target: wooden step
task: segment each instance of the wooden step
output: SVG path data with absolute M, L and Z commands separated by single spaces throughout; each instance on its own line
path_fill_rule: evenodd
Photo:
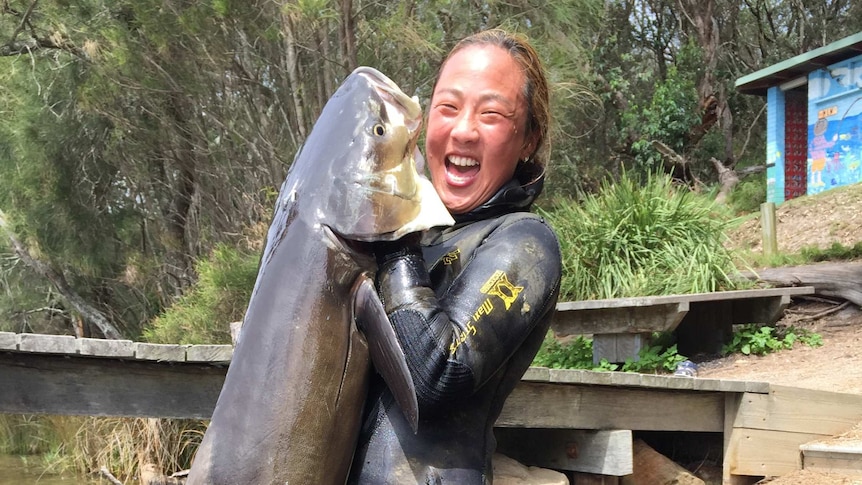
M 862 438 L 837 438 L 833 440 L 820 440 L 800 445 L 801 463 L 803 469 L 836 473 L 854 477 L 862 477 Z

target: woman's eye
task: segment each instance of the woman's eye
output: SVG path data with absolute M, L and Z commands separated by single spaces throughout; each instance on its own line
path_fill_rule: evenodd
M 372 133 L 377 136 L 383 136 L 386 132 L 386 131 L 385 127 L 381 124 L 375 124 L 373 128 L 372 129 Z

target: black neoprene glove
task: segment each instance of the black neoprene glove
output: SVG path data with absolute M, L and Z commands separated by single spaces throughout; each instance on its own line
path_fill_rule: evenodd
M 421 248 L 420 243 L 423 233 L 417 232 L 407 234 L 398 240 L 373 243 L 373 249 L 372 249 L 379 268 L 383 268 L 386 264 L 399 258 L 411 255 L 421 254 Z

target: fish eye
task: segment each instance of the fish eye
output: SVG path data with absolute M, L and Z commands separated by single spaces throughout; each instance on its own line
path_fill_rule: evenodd
M 372 129 L 373 134 L 377 136 L 382 136 L 386 133 L 386 129 L 385 128 L 382 124 L 375 124 L 373 128 Z

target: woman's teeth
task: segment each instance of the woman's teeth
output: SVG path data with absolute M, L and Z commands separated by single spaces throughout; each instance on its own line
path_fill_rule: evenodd
M 476 160 L 471 158 L 454 156 L 449 156 L 449 162 L 454 165 L 461 167 L 473 167 L 478 165 L 480 163 Z

